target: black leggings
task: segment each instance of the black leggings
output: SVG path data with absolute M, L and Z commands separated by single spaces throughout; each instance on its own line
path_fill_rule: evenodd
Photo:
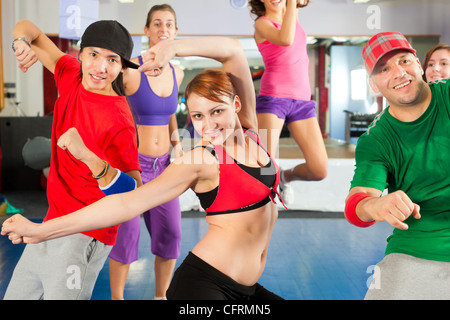
M 257 283 L 252 286 L 241 285 L 190 252 L 183 262 L 176 271 L 166 294 L 169 300 L 283 300 L 282 298 L 266 289 Z

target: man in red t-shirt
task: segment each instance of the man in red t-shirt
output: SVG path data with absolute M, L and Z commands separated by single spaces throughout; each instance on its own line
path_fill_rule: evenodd
M 39 28 L 29 21 L 21 20 L 15 25 L 13 47 L 21 70 L 25 72 L 38 60 L 55 75 L 55 79 L 59 92 L 59 97 L 55 104 L 52 135 L 52 153 L 47 192 L 49 204 L 49 209 L 45 221 L 65 215 L 84 207 L 104 197 L 104 193 L 99 188 L 110 165 L 126 173 L 136 180 L 138 186 L 142 184 L 140 177 L 141 170 L 138 162 L 137 137 L 134 122 L 125 96 L 121 73 L 126 67 L 139 68 L 135 64 L 129 61 L 133 46 L 131 37 L 126 29 L 116 21 L 99 21 L 90 25 L 82 36 L 79 60 L 61 52 Z M 14 273 L 4 299 L 89 299 L 99 272 L 102 268 L 112 246 L 115 242 L 118 226 L 114 226 L 45 242 L 38 245 L 27 245 Z M 89 167 L 84 163 L 78 160 L 68 151 L 57 146 L 58 139 L 71 128 L 75 128 L 86 145 L 101 161 Z

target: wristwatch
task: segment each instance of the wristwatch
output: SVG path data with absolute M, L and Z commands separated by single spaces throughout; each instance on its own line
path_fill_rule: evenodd
M 19 37 L 19 38 L 14 39 L 12 43 L 12 48 L 15 53 L 16 50 L 14 46 L 14 43 L 17 41 L 21 41 L 19 40 L 26 42 L 29 47 L 31 48 L 31 44 L 27 38 L 23 37 Z

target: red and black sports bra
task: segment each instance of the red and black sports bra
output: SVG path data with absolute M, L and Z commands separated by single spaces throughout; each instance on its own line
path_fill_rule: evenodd
M 269 163 L 263 167 L 250 167 L 240 163 L 228 155 L 222 146 L 199 146 L 206 149 L 214 155 L 219 163 L 219 185 L 214 189 L 210 191 L 202 193 L 196 193 L 207 215 L 213 215 L 233 213 L 247 211 L 261 207 L 270 201 L 276 203 L 274 198 L 277 194 L 284 206 L 284 204 L 277 190 L 279 182 L 279 170 L 277 165 L 264 146 L 260 144 L 258 136 L 250 130 L 243 131 L 252 139 L 269 155 L 270 159 Z

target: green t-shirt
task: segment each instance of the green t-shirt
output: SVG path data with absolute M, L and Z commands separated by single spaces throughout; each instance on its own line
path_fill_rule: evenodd
M 393 233 L 387 240 L 386 254 L 393 253 L 402 253 L 425 259 L 450 262 L 450 80 L 441 80 L 429 84 L 432 92 L 432 100 L 424 114 L 418 119 L 412 122 L 402 122 L 389 115 L 389 107 L 376 117 L 366 133 L 359 138 L 355 153 L 356 167 L 351 187 L 371 187 L 382 191 L 387 188 L 389 193 L 399 190 L 404 191 L 414 203 L 420 205 L 421 219 L 416 219 L 411 216 L 405 221 L 409 227 L 407 231 L 394 229 Z

